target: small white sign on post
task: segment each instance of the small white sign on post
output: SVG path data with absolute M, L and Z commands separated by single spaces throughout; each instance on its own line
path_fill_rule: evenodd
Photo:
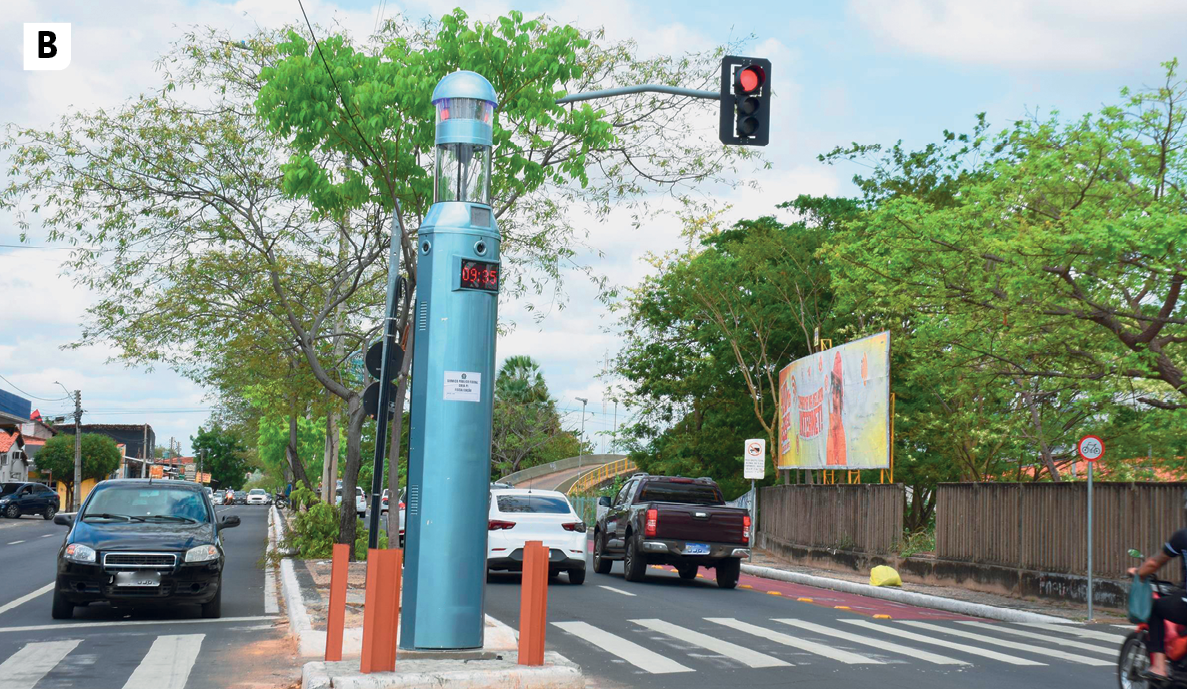
M 481 402 L 481 372 L 444 371 L 444 390 L 443 399 L 447 400 Z
M 765 478 L 766 439 L 749 439 L 745 441 L 744 452 L 744 479 L 760 480 Z

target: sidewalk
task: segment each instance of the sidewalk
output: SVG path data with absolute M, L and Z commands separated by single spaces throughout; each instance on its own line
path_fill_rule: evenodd
M 970 590 L 957 587 L 904 582 L 902 587 L 869 587 L 869 574 L 847 570 L 827 570 L 794 564 L 760 548 L 753 548 L 753 562 L 743 562 L 743 573 L 766 578 L 784 579 L 780 572 L 796 582 L 875 597 L 881 597 L 905 603 L 1005 621 L 1025 621 L 1031 614 L 1058 618 L 1064 622 L 1083 622 L 1088 614 L 1084 605 L 1073 606 L 1051 601 L 1037 601 Z M 1098 608 L 1094 609 L 1094 623 L 1123 624 L 1127 622 L 1124 611 Z M 1011 610 L 1022 614 L 1016 616 Z

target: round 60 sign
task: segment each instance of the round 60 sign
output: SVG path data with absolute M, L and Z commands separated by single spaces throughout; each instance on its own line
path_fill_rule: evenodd
M 1080 457 L 1089 462 L 1094 462 L 1102 457 L 1105 451 L 1105 447 L 1103 441 L 1098 437 L 1091 435 L 1087 435 L 1080 439 L 1077 448 Z

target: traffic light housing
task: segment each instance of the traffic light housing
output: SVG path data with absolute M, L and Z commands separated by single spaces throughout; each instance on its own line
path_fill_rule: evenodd
M 736 56 L 723 56 L 721 66 L 720 105 L 720 118 L 719 139 L 724 144 L 737 145 L 766 146 L 769 139 L 771 85 L 771 63 L 768 59 Z

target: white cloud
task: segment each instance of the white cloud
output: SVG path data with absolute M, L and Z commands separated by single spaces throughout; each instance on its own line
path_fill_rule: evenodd
M 1187 4 L 1177 0 L 1131 0 L 1122 4 L 1112 0 L 998 0 L 992 3 L 963 0 L 850 0 L 849 11 L 878 42 L 920 54 L 968 63 L 1033 68 L 1105 69 L 1131 65 L 1149 65 L 1171 57 L 1182 48 L 1182 28 L 1187 21 Z

